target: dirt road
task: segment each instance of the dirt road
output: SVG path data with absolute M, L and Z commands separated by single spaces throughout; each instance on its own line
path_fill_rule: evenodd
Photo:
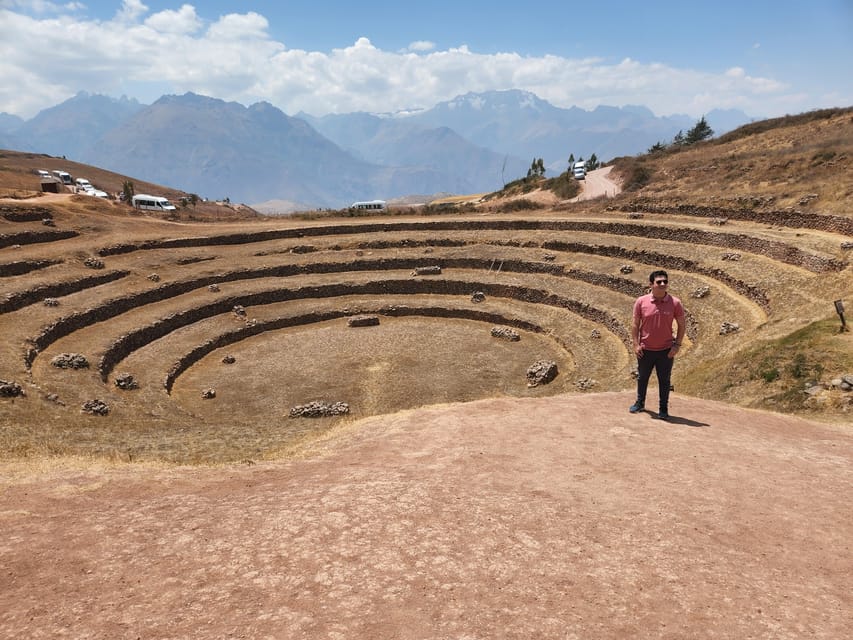
M 626 412 L 633 395 L 614 393 L 520 400 L 507 398 L 428 408 L 364 420 L 315 445 L 299 459 L 220 468 L 73 467 L 48 462 L 42 468 L 4 463 L 0 472 L 0 638 L 329 638 L 470 639 L 691 638 L 834 639 L 853 636 L 853 518 L 853 434 L 847 429 L 681 397 L 672 399 L 670 424 Z
M 575 202 L 589 200 L 601 197 L 612 197 L 622 191 L 620 185 L 609 178 L 612 167 L 607 166 L 587 173 L 585 179 L 582 183 L 582 190 L 580 194 L 571 201 Z

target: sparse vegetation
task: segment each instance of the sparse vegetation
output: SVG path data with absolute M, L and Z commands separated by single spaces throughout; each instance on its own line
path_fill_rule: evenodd
M 625 196 L 543 209 L 544 189 L 567 201 L 577 194 L 578 183 L 565 174 L 549 179 L 531 174 L 482 199 L 389 209 L 354 218 L 349 211 L 317 211 L 279 218 L 261 218 L 235 204 L 192 201 L 192 195 L 133 180 L 138 191 L 161 193 L 189 205 L 174 216 L 180 227 L 143 214 L 129 216 L 121 204 L 83 196 L 6 201 L 13 208 L 45 206 L 56 229 L 44 231 L 41 213 L 2 219 L 7 250 L 0 379 L 22 382 L 27 395 L 0 402 L 3 425 L 0 447 L 9 456 L 78 453 L 118 459 L 208 462 L 272 456 L 329 428 L 329 424 L 290 425 L 284 432 L 275 403 L 289 397 L 293 405 L 316 400 L 317 385 L 353 406 L 353 420 L 370 412 L 382 412 L 455 398 L 481 397 L 510 389 L 496 360 L 484 364 L 483 345 L 472 341 L 471 321 L 440 316 L 457 305 L 470 311 L 472 291 L 485 292 L 477 313 L 498 312 L 540 328 L 522 330 L 521 343 L 558 354 L 567 348 L 600 382 L 596 390 L 623 390 L 632 384 L 620 331 L 644 269 L 661 264 L 669 269 L 694 322 L 675 382 L 679 392 L 767 409 L 843 418 L 843 406 L 809 400 L 804 386 L 853 371 L 853 345 L 818 302 L 853 298 L 846 235 L 829 227 L 817 234 L 784 219 L 800 210 L 837 225 L 853 216 L 853 124 L 849 113 L 836 111 L 831 117 L 808 118 L 731 140 L 613 161 L 613 175 L 624 181 Z M 426 347 L 422 333 L 410 336 L 407 349 L 392 352 L 390 343 L 369 343 L 362 360 L 340 360 L 368 335 L 343 334 L 329 321 L 251 333 L 285 314 L 375 310 L 375 304 L 402 314 L 429 301 L 429 314 L 411 322 L 427 335 L 443 338 Z M 100 358 L 120 337 L 141 345 L 131 356 L 119 355 L 117 363 L 139 380 L 139 388 L 128 391 L 42 365 L 62 348 Z M 184 373 L 172 396 L 163 397 L 164 369 L 207 341 L 236 330 L 246 337 L 230 344 L 238 358 L 226 371 L 219 356 L 204 357 Z M 35 184 L 31 166 L 52 167 L 51 160 L 7 153 L 0 171 L 0 188 L 25 191 Z M 79 172 L 115 192 L 131 179 L 87 167 Z M 383 384 L 420 364 L 432 357 L 426 373 L 385 395 Z M 107 415 L 82 414 L 80 406 L 96 397 L 110 406 Z M 104 262 L 103 277 L 93 281 L 83 261 L 95 255 Z M 602 314 L 579 334 L 576 313 L 594 308 Z M 724 220 L 729 212 L 739 215 L 736 229 L 709 227 L 708 219 Z M 316 359 L 338 340 L 353 340 L 318 367 Z M 223 311 L 199 323 L 187 317 L 220 303 Z M 473 371 L 488 372 L 484 380 L 459 375 L 459 360 Z M 569 363 L 555 382 L 574 392 Z M 727 321 L 739 323 L 740 331 L 722 337 L 716 330 Z M 509 352 L 502 355 L 522 372 L 531 363 Z M 61 342 L 39 339 L 39 333 L 65 329 Z M 412 275 L 417 266 L 441 266 L 435 276 Z M 695 287 L 709 287 L 707 300 L 684 295 Z M 127 307 L 108 314 L 100 306 L 121 299 Z M 216 396 L 203 402 L 198 390 L 216 387 Z M 616 275 L 627 262 L 638 267 L 634 275 Z M 175 327 L 156 341 L 144 332 Z M 593 327 L 606 336 L 593 344 L 587 339 Z M 235 304 L 246 310 L 245 319 L 232 316 Z M 33 339 L 39 348 L 29 353 L 22 346 Z M 740 260 L 724 260 L 735 246 Z M 59 306 L 44 305 L 46 297 L 60 300 Z M 36 365 L 27 371 L 25 355 Z

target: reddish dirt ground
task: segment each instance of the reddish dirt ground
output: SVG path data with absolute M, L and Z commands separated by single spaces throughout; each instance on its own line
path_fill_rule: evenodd
M 533 399 L 501 399 L 426 408 L 352 423 L 287 461 L 217 468 L 95 467 L 58 462 L 41 467 L 4 463 L 0 469 L 0 637 L 11 638 L 549 638 L 845 638 L 853 636 L 853 517 L 853 431 L 843 428 L 677 396 L 671 402 L 672 423 L 626 412 L 632 394 L 608 393 Z

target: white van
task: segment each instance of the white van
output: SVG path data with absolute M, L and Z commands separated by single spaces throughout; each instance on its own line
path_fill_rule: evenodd
M 72 185 L 72 177 L 68 172 L 60 170 L 55 170 L 51 173 L 57 178 L 65 185 Z
M 167 199 L 163 197 L 154 196 L 143 194 L 139 194 L 132 197 L 132 207 L 142 210 L 151 210 L 164 212 L 167 211 L 175 211 L 176 207 Z
M 585 180 L 585 162 L 582 160 L 574 163 L 572 169 L 573 177 L 577 180 Z
M 46 178 L 50 178 L 52 177 L 49 171 L 43 169 L 39 169 L 35 171 L 39 177 L 43 179 Z

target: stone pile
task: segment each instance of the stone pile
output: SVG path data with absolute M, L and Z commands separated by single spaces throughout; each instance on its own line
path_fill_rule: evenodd
M 486 297 L 484 293 L 480 291 L 476 291 L 472 294 L 471 298 L 472 302 L 479 303 L 485 301 Z
M 491 330 L 491 336 L 515 342 L 516 341 L 520 341 L 520 336 L 518 332 L 508 327 L 493 327 Z
M 546 261 L 552 262 L 557 259 L 555 254 L 548 253 L 550 254 L 546 254 L 543 256 L 543 260 Z
M 105 263 L 99 258 L 90 257 L 84 260 L 84 265 L 89 268 L 94 269 L 102 269 L 105 267 Z
M 575 382 L 575 387 L 582 391 L 586 391 L 591 389 L 597 385 L 597 381 L 593 379 L 589 378 L 583 378 Z
M 832 380 L 831 384 L 833 388 L 837 388 L 843 391 L 853 391 L 853 374 L 845 374 L 838 378 Z
M 161 278 L 158 274 L 154 273 L 147 275 L 147 280 L 154 282 L 159 282 Z
M 699 299 L 706 297 L 710 294 L 710 286 L 705 285 L 695 288 L 691 294 L 691 297 Z
M 625 274 L 630 274 L 634 272 L 634 268 L 630 265 L 622 265 L 620 268 L 620 273 Z
M 298 405 L 292 408 L 289 413 L 291 418 L 306 417 L 327 417 L 341 415 L 349 413 L 349 404 L 342 402 L 329 403 L 324 401 L 315 401 L 304 405 Z
M 602 335 L 599 329 L 593 329 L 590 334 L 590 338 L 595 339 L 601 339 Z
M 57 298 L 49 297 L 44 299 L 43 304 L 48 307 L 55 307 L 59 306 L 59 301 Z
M 216 393 L 215 389 L 211 388 L 210 388 L 203 390 L 201 395 L 203 399 L 212 399 L 216 397 Z
M 215 284 L 211 284 L 208 286 L 208 290 L 212 292 L 218 292 L 221 290 L 220 289 L 219 285 Z
M 740 261 L 741 257 L 742 257 L 740 253 L 727 252 L 722 255 L 722 260 L 727 261 Z
M 736 332 L 740 330 L 739 324 L 727 321 L 723 322 L 719 331 L 719 335 L 725 335 Z
M 13 397 L 24 396 L 25 393 L 21 385 L 15 382 L 11 381 L 0 380 L 0 397 Z
M 97 399 L 96 399 L 85 402 L 80 409 L 87 414 L 106 416 L 110 410 L 108 405 L 102 401 Z
M 51 218 L 43 218 L 41 223 L 45 226 L 51 227 L 55 227 L 56 226 L 54 220 Z
M 236 362 L 236 358 L 232 355 L 227 355 L 222 358 L 222 363 L 227 364 L 233 364 Z
M 644 216 L 644 214 L 640 212 L 630 212 L 626 215 L 628 219 L 642 219 Z
M 316 247 L 312 245 L 298 245 L 291 248 L 289 252 L 296 254 L 305 254 L 314 252 L 318 251 Z
M 437 265 L 433 265 L 431 266 L 417 267 L 413 270 L 412 275 L 416 276 L 429 275 L 440 275 L 442 272 L 441 266 Z
M 557 366 L 554 361 L 538 361 L 529 367 L 526 373 L 528 387 L 534 387 L 551 382 L 556 376 L 558 372 Z
M 246 312 L 245 308 L 241 305 L 236 305 L 232 308 L 232 312 L 237 316 L 240 317 L 244 317 L 246 316 Z
M 364 315 L 347 318 L 347 323 L 349 327 L 358 327 L 377 326 L 381 323 L 379 317 L 375 315 Z
M 52 358 L 51 365 L 58 368 L 67 369 L 83 369 L 89 367 L 89 363 L 86 357 L 81 354 L 73 353 L 62 353 Z
M 841 248 L 845 250 L 849 249 L 853 249 L 853 241 L 843 241 L 841 244 Z
M 710 219 L 709 224 L 713 225 L 720 226 L 724 225 L 728 223 L 728 218 L 723 218 L 715 217 L 715 218 Z
M 131 373 L 123 373 L 116 376 L 114 382 L 115 386 L 121 389 L 126 390 L 130 390 L 138 388 L 138 384 Z

